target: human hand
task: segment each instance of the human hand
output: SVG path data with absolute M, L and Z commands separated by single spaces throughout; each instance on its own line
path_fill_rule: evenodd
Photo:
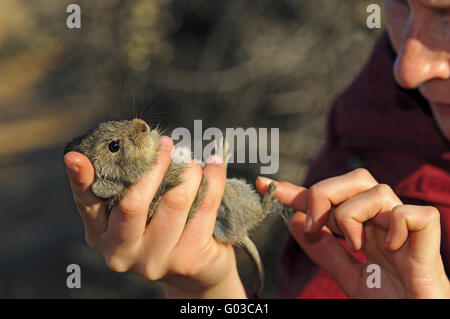
M 308 189 L 284 182 L 277 182 L 277 191 L 275 195 L 282 203 L 298 210 L 291 219 L 289 229 L 292 235 L 314 262 L 331 274 L 346 294 L 352 298 L 450 298 L 450 284 L 445 272 L 440 251 L 440 217 L 437 209 L 429 206 L 404 205 L 389 186 L 377 182 L 366 169 L 357 169 L 346 174 L 326 179 L 317 183 Z M 369 275 L 365 268 L 372 263 L 380 266 L 381 274 L 381 287 L 376 289 L 368 287 L 366 282 Z M 339 242 L 331 231 L 344 236 L 350 248 L 355 251 L 362 250 L 367 258 L 367 263 L 363 264 L 354 258 Z M 272 180 L 264 178 L 258 178 L 256 187 L 263 194 Z
M 161 146 L 158 152 L 156 163 L 142 178 L 138 183 L 132 186 L 107 217 L 103 201 L 94 195 L 90 188 L 95 178 L 94 168 L 87 157 L 78 152 L 68 152 L 64 157 L 65 163 L 76 206 L 84 225 L 86 242 L 89 246 L 103 255 L 109 268 L 117 272 L 136 272 L 151 280 L 163 281 L 166 292 L 169 297 L 212 298 L 236 298 L 245 297 L 245 293 L 237 271 L 234 248 L 230 245 L 223 245 L 212 237 L 218 208 L 224 191 L 226 177 L 224 163 L 209 163 L 202 169 L 199 164 L 192 161 L 183 175 L 183 183 L 169 190 L 161 199 L 150 223 L 146 226 L 146 220 L 150 204 L 169 165 L 173 144 L 170 138 L 162 136 L 160 140 Z M 196 195 L 203 173 L 209 183 L 204 198 L 194 217 L 186 224 L 188 213 Z

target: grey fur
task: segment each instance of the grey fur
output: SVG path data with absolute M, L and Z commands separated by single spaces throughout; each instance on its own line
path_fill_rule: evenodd
M 105 200 L 107 215 L 111 211 L 112 207 L 124 196 L 128 188 L 139 180 L 143 173 L 154 164 L 159 146 L 159 137 L 160 133 L 156 130 L 151 130 L 143 120 L 135 119 L 134 120 L 112 121 L 101 123 L 94 129 L 68 143 L 63 152 L 77 151 L 88 157 L 94 168 L 96 177 L 92 187 L 93 193 Z M 279 203 L 274 197 L 276 186 L 272 183 L 261 201 L 260 196 L 244 179 L 227 178 L 224 194 L 219 208 L 213 236 L 220 242 L 243 246 L 255 262 L 259 276 L 259 285 L 257 289 L 256 296 L 261 293 L 264 281 L 264 275 L 263 268 L 257 248 L 249 238 L 249 234 L 270 212 L 275 212 L 285 217 L 292 212 Z M 172 161 L 149 208 L 147 223 L 149 222 L 162 196 L 167 190 L 180 184 L 182 175 L 186 168 L 186 164 Z M 197 194 L 188 216 L 188 221 L 192 218 L 202 201 L 207 187 L 207 180 L 203 177 Z M 120 141 L 120 149 L 112 153 L 108 145 L 113 141 Z M 227 158 L 226 143 L 225 150 L 220 150 L 226 163 Z

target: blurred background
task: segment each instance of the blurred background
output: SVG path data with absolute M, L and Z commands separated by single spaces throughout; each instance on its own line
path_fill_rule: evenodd
M 62 152 L 65 144 L 101 120 L 140 117 L 155 125 L 161 122 L 168 136 L 173 128 L 182 127 L 192 130 L 195 118 L 203 120 L 203 128 L 276 127 L 280 129 L 280 169 L 272 178 L 300 184 L 311 161 L 323 143 L 327 112 L 337 93 L 346 87 L 364 63 L 382 30 L 366 28 L 367 6 L 381 1 L 297 0 L 262 0 L 254 1 L 232 0 L 144 0 L 76 1 L 81 6 L 81 29 L 68 29 L 66 7 L 75 1 L 23 0 L 1 0 L 0 5 L 0 235 L 0 298 L 164 298 L 160 284 L 150 282 L 135 274 L 117 274 L 107 268 L 102 257 L 85 244 L 83 227 L 74 205 L 64 169 Z M 276 297 L 276 278 L 278 259 L 287 230 L 277 218 L 268 218 L 252 235 L 260 251 L 266 270 L 266 285 L 262 297 Z M 237 248 L 240 273 L 246 285 L 251 288 L 257 274 L 244 251 Z M 229 166 L 229 175 L 254 181 L 259 172 L 259 164 L 234 164 Z M 81 266 L 81 289 L 68 289 L 66 285 L 66 266 L 73 263 Z

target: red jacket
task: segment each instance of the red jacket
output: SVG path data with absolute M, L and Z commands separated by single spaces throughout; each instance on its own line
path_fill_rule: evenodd
M 343 174 L 357 167 L 366 167 L 379 183 L 385 183 L 391 186 L 395 192 L 405 204 L 421 204 L 434 206 L 440 211 L 442 232 L 441 249 L 447 276 L 450 271 L 450 144 L 438 129 L 426 100 L 415 90 L 406 90 L 399 87 L 393 78 L 393 64 L 396 56 L 385 33 L 377 42 L 371 56 L 361 72 L 346 90 L 337 99 L 329 112 L 326 143 L 312 164 L 304 184 L 306 188 L 321 180 L 334 176 Z M 290 235 L 285 245 L 279 270 L 279 297 L 284 298 L 345 298 L 346 296 L 328 273 L 318 267 L 310 260 Z M 359 257 L 364 259 L 362 252 Z

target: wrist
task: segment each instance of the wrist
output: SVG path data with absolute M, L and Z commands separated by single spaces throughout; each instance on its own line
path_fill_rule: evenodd
M 441 263 L 440 276 L 438 280 L 439 284 L 438 292 L 437 296 L 436 296 L 432 298 L 446 299 L 450 299 L 450 281 L 446 274 L 445 269 L 443 263 Z
M 448 277 L 447 277 L 444 272 L 444 277 L 443 282 L 444 290 L 443 288 L 444 293 L 442 298 L 445 299 L 450 299 L 450 281 Z
M 441 268 L 430 272 L 433 274 L 430 276 L 426 276 L 424 280 L 422 280 L 421 284 L 414 288 L 410 290 L 412 294 L 406 298 L 410 298 L 431 299 L 450 299 L 450 282 L 445 272 L 443 264 Z
M 247 298 L 247 296 L 241 280 L 237 271 L 236 264 L 225 279 L 215 285 L 200 289 L 192 290 L 185 289 L 181 289 L 170 284 L 164 283 L 164 287 L 167 298 L 184 299 L 242 299 Z

